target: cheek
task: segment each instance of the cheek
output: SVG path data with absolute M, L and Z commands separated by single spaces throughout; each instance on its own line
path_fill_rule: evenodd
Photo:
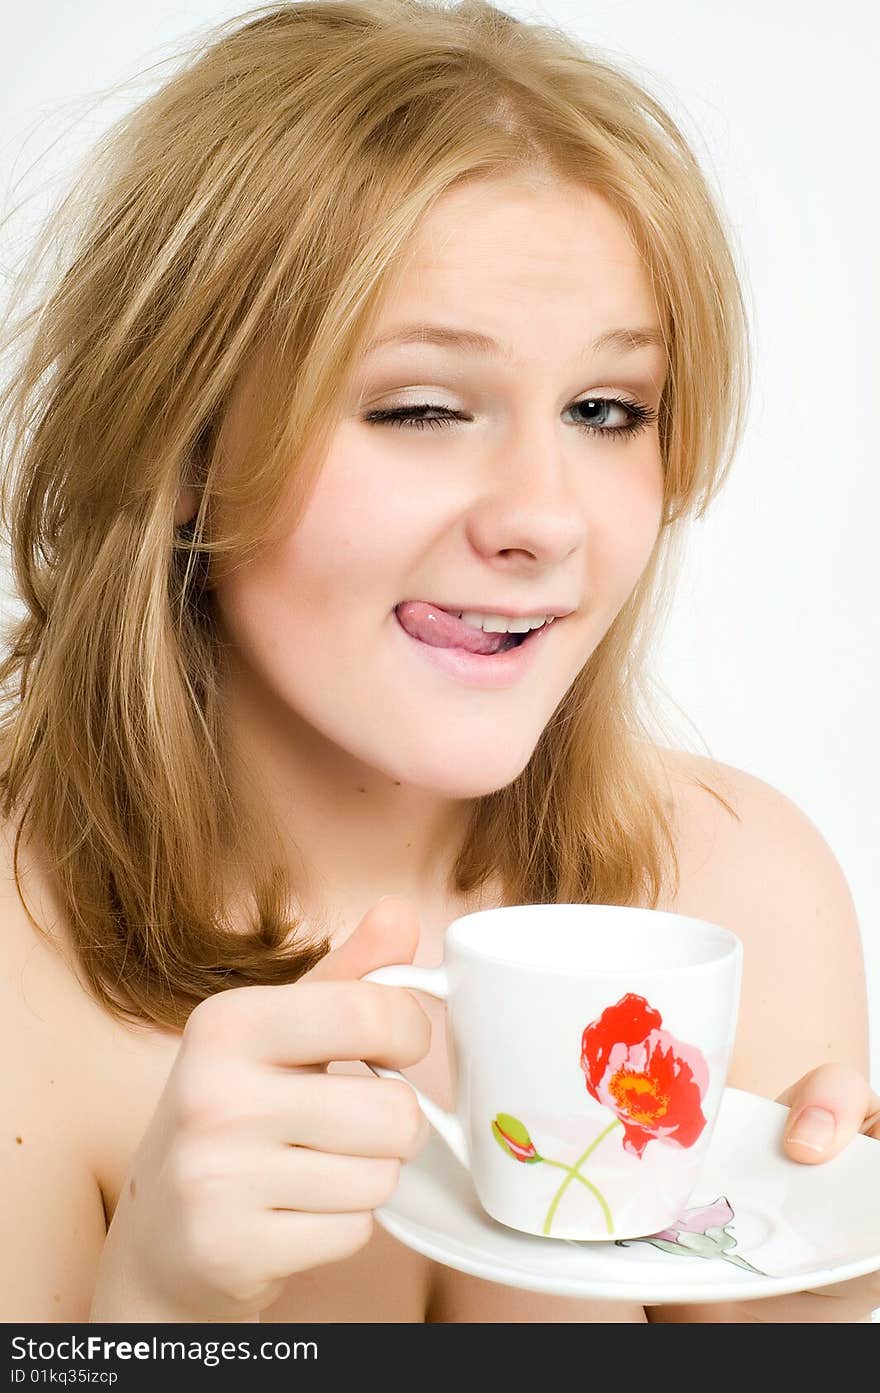
M 587 514 L 586 553 L 588 593 L 598 597 L 610 612 L 615 612 L 626 600 L 650 559 L 661 523 L 663 504 L 663 476 L 659 456 L 654 452 L 639 462 L 639 466 L 609 477 L 608 483 L 597 485 L 595 479 Z
M 388 529 L 384 526 L 382 500 L 352 459 L 344 469 L 332 456 L 322 471 L 306 507 L 295 528 L 261 556 L 251 581 L 263 591 L 268 605 L 274 596 L 283 595 L 289 611 L 298 613 L 307 609 L 324 613 L 354 606 L 382 577 L 388 566 Z

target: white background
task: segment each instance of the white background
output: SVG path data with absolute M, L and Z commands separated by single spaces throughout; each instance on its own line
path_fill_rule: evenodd
M 862 926 L 872 1015 L 872 1078 L 880 1087 L 880 891 L 877 884 L 879 749 L 876 690 L 877 673 L 878 447 L 880 178 L 876 97 L 880 9 L 872 0 L 840 0 L 831 11 L 812 0 L 741 0 L 726 6 L 699 0 L 554 0 L 542 6 L 508 3 L 508 12 L 557 24 L 625 63 L 671 111 L 695 147 L 729 214 L 747 293 L 756 350 L 755 390 L 747 435 L 726 489 L 706 518 L 693 525 L 689 558 L 659 656 L 657 674 L 669 697 L 663 716 L 677 724 L 676 742 L 748 771 L 785 792 L 807 813 L 834 849 L 851 886 Z M 114 116 L 152 88 L 149 75 L 122 100 L 87 101 L 169 55 L 195 30 L 241 13 L 244 5 L 211 2 L 123 7 L 115 0 L 45 1 L 4 13 L 0 66 L 0 198 L 5 218 L 0 256 L 4 279 L 28 246 L 28 231 L 66 171 Z

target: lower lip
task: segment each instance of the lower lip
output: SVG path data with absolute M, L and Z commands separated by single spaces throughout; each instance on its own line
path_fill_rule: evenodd
M 435 667 L 471 687 L 488 689 L 503 688 L 512 685 L 528 671 L 546 640 L 549 632 L 559 620 L 531 631 L 528 638 L 520 645 L 494 655 L 473 654 L 461 649 L 436 647 L 415 638 L 402 627 L 395 611 L 394 617 L 397 628 L 412 649 Z

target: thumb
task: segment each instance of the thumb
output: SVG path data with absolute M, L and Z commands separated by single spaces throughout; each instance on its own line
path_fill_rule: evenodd
M 306 981 L 357 979 L 378 967 L 411 962 L 418 946 L 420 931 L 418 914 L 411 900 L 400 895 L 387 895 L 382 897 L 363 917 L 345 941 L 323 957 L 318 964 L 299 980 Z

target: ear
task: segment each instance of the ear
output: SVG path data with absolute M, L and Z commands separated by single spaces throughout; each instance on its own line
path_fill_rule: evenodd
M 180 489 L 174 515 L 174 525 L 179 526 L 190 521 L 198 509 L 199 497 L 198 491 L 188 485 Z

